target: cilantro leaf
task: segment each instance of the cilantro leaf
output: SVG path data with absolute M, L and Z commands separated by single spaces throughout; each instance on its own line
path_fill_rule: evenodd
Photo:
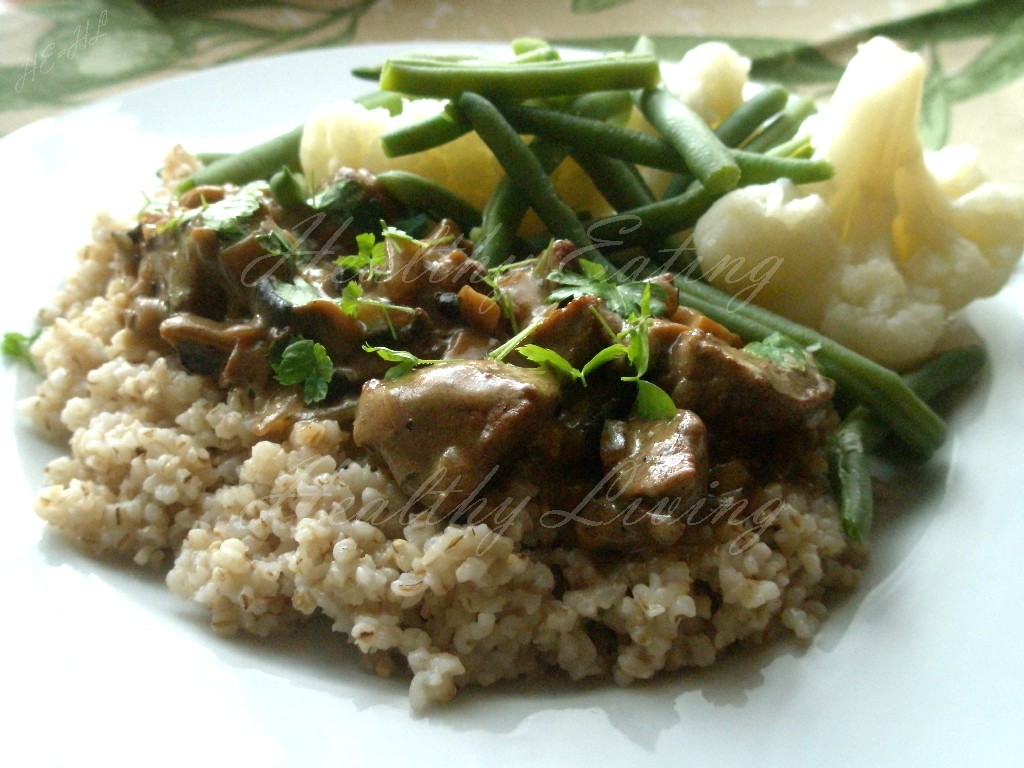
M 552 290 L 548 301 L 559 302 L 587 295 L 592 295 L 602 299 L 611 311 L 623 317 L 640 313 L 645 293 L 650 290 L 649 309 L 650 316 L 662 316 L 667 310 L 664 300 L 666 294 L 665 287 L 654 283 L 638 281 L 615 282 L 608 278 L 603 268 L 597 265 L 601 272 L 590 268 L 589 274 L 581 274 L 560 270 L 552 272 L 547 276 L 549 280 L 561 286 Z
M 410 372 L 417 366 L 438 362 L 434 361 L 423 360 L 412 353 L 404 350 L 396 350 L 385 347 L 371 345 L 364 343 L 362 349 L 367 352 L 376 354 L 383 359 L 397 364 L 388 370 L 384 377 L 391 379 L 397 378 Z
M 662 420 L 674 418 L 676 414 L 676 405 L 670 396 L 662 389 L 649 381 L 637 379 L 637 395 L 633 408 L 635 416 L 640 419 L 651 420 Z
M 198 216 L 202 221 L 203 225 L 215 231 L 224 239 L 236 239 L 245 235 L 245 225 L 259 210 L 263 202 L 264 183 L 258 183 L 245 186 L 235 194 L 228 196 L 216 203 L 197 208 Z
M 628 349 L 622 344 L 617 342 L 599 351 L 585 364 L 581 370 L 582 375 L 585 377 L 595 370 L 614 360 L 620 359 L 623 357 L 628 357 Z
M 368 267 L 371 272 L 383 270 L 387 262 L 386 240 L 378 242 L 375 235 L 371 232 L 366 232 L 355 236 L 358 252 L 352 255 L 344 255 L 335 260 L 335 265 L 354 272 Z
M 360 304 L 364 292 L 360 284 L 354 280 L 346 283 L 338 303 L 344 313 L 354 319 L 358 319 Z
M 228 240 L 241 238 L 245 233 L 245 226 L 259 210 L 264 200 L 263 194 L 267 188 L 266 182 L 252 182 L 236 192 L 211 205 L 204 202 L 200 207 L 187 210 L 176 216 L 165 221 L 158 226 L 157 231 L 161 234 L 175 230 L 198 219 L 204 226 L 214 230 L 221 237 Z
M 583 373 L 556 351 L 533 344 L 526 344 L 517 348 L 517 352 L 530 361 L 542 366 L 546 365 L 559 373 L 563 374 L 573 380 L 583 380 Z
M 280 257 L 287 259 L 289 263 L 294 264 L 301 251 L 298 250 L 297 245 L 291 241 L 284 231 L 275 227 L 265 234 L 257 235 L 256 240 L 268 255 Z
M 29 336 L 18 332 L 6 332 L 3 336 L 1 349 L 3 356 L 25 364 L 32 370 L 36 372 L 36 367 L 29 350 L 41 333 L 41 329 Z
M 337 223 L 351 228 L 357 232 L 380 232 L 381 228 L 380 222 L 385 216 L 384 206 L 357 181 L 351 178 L 340 177 L 312 198 L 312 207 L 316 210 L 327 214 Z
M 280 358 L 271 365 L 276 380 L 284 386 L 303 385 L 303 400 L 308 404 L 321 401 L 326 398 L 329 384 L 333 374 L 334 366 L 323 345 L 308 339 L 297 339 L 289 344 L 283 351 Z
M 768 360 L 778 366 L 799 371 L 806 371 L 809 360 L 808 352 L 800 344 L 789 337 L 778 332 L 774 332 L 761 341 L 751 342 L 744 346 L 743 350 L 752 355 Z
M 302 278 L 296 278 L 292 283 L 274 280 L 272 289 L 275 294 L 284 301 L 294 306 L 300 306 L 315 300 L 323 298 L 322 294 L 310 283 Z

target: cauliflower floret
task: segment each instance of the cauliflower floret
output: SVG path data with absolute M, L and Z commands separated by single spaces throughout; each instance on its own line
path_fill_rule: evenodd
M 896 369 L 908 368 L 934 352 L 950 314 L 972 300 L 995 293 L 1006 281 L 1024 251 L 1024 190 L 1023 186 L 985 182 L 973 151 L 953 147 L 926 156 L 919 142 L 916 126 L 924 77 L 924 61 L 883 38 L 876 38 L 863 45 L 846 70 L 829 105 L 807 126 L 816 156 L 829 159 L 836 169 L 830 181 L 797 189 L 788 181 L 737 190 L 719 200 L 697 225 L 694 236 L 699 263 L 714 284 L 820 330 L 865 355 Z
M 719 42 L 709 42 L 698 45 L 687 52 L 677 64 L 662 64 L 661 73 L 666 88 L 694 110 L 710 125 L 715 126 L 739 106 L 743 100 L 742 92 L 748 78 L 751 62 L 725 43 Z
M 349 100 L 318 107 L 311 115 L 304 128 L 300 149 L 300 160 L 304 173 L 315 180 L 329 179 L 342 167 L 364 168 L 376 173 L 396 169 L 416 173 L 437 182 L 459 195 L 480 210 L 505 172 L 475 132 L 470 132 L 440 147 L 391 159 L 384 155 L 379 139 L 383 133 L 430 117 L 443 109 L 446 102 L 432 99 L 403 100 L 403 110 L 393 117 L 383 108 L 368 109 Z M 600 214 L 607 211 L 607 206 L 594 186 L 575 162 L 570 159 L 561 164 L 552 177 L 560 196 L 576 210 Z M 537 220 L 531 215 L 525 226 L 527 231 L 538 232 Z

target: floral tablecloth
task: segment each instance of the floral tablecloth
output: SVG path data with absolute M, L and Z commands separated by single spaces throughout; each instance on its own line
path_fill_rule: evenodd
M 0 134 L 83 103 L 155 80 L 226 62 L 309 48 L 384 41 L 477 39 L 500 40 L 529 35 L 601 48 L 624 47 L 641 32 L 655 37 L 660 55 L 675 58 L 702 39 L 725 39 L 752 59 L 754 76 L 821 93 L 832 87 L 857 42 L 883 33 L 925 53 L 931 67 L 921 129 L 929 145 L 937 146 L 961 133 L 982 145 L 984 164 L 1010 170 L 1013 180 L 1024 181 L 1024 143 L 1007 142 L 1006 137 L 1024 135 L 1024 111 L 1013 107 L 1024 99 L 1024 2 L 1017 0 L 861 0 L 839 4 L 798 0 L 723 0 L 719 2 L 646 0 L 423 0 L 223 0 L 85 0 L 0 2 Z

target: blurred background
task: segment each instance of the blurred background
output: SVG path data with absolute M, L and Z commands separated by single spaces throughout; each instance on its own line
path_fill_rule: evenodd
M 926 143 L 934 147 L 963 136 L 982 146 L 983 163 L 990 171 L 1009 168 L 1024 174 L 1024 144 L 1006 139 L 1024 135 L 1024 80 L 1024 8 L 1023 0 L 848 0 L 842 4 L 809 0 L 675 0 L 405 0 L 19 0 L 0 0 L 0 135 L 72 107 L 156 80 L 228 62 L 312 48 L 394 40 L 505 40 L 525 35 L 606 49 L 626 47 L 642 32 L 655 37 L 661 57 L 675 59 L 703 39 L 724 39 L 753 60 L 753 77 L 776 81 L 807 92 L 825 94 L 833 87 L 844 63 L 859 42 L 875 34 L 886 34 L 923 53 L 931 66 L 921 127 Z M 325 81 L 325 100 L 330 100 L 330 83 Z

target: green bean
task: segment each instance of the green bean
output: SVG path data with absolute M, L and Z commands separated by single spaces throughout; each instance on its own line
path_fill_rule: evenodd
M 840 518 L 848 537 L 853 541 L 862 542 L 867 539 L 873 517 L 873 499 L 867 454 L 880 446 L 890 432 L 887 425 L 876 417 L 870 408 L 859 404 L 848 414 L 830 439 L 828 453 L 830 468 L 839 506 Z M 930 401 L 950 390 L 967 383 L 984 365 L 986 357 L 983 347 L 972 345 L 944 351 L 927 361 L 919 368 L 903 376 L 904 382 L 922 399 Z
M 538 38 L 519 38 L 512 41 L 511 47 L 515 56 L 514 61 L 519 64 L 542 61 L 555 61 L 560 59 L 560 54 L 548 42 Z
M 540 38 L 530 37 L 520 37 L 511 40 L 511 48 L 514 54 L 517 56 L 537 50 L 544 49 L 551 49 L 551 45 L 547 41 Z
M 580 117 L 604 121 L 610 121 L 621 124 L 628 120 L 633 108 L 633 99 L 627 91 L 604 90 L 585 93 L 575 97 L 563 108 L 566 113 Z
M 780 86 L 770 85 L 759 91 L 741 104 L 718 125 L 714 132 L 726 147 L 738 147 L 754 133 L 767 120 L 780 112 L 785 106 L 789 97 L 788 91 Z
M 824 181 L 832 177 L 834 169 L 830 161 L 799 158 L 779 157 L 738 150 L 733 150 L 731 154 L 741 169 L 741 185 L 769 183 L 780 178 L 788 178 L 798 184 Z
M 230 156 L 233 153 L 219 152 L 200 152 L 195 154 L 196 159 L 204 165 L 209 165 L 215 162 Z
M 551 140 L 562 142 L 591 153 L 599 153 L 644 166 L 680 171 L 685 169 L 684 161 L 672 145 L 663 139 L 632 129 L 595 119 L 569 114 L 561 111 L 516 105 L 501 105 L 501 112 L 511 125 L 521 133 L 541 135 Z
M 444 109 L 436 114 L 419 121 L 387 131 L 380 138 L 382 149 L 387 157 L 396 157 L 427 150 L 455 140 L 469 132 L 470 126 L 448 110 Z
M 370 65 L 357 67 L 350 69 L 350 74 L 357 79 L 375 82 L 379 81 L 380 75 L 383 69 L 382 65 Z
M 469 62 L 477 62 L 482 60 L 478 54 L 450 53 L 411 52 L 403 55 L 407 59 L 416 61 L 426 66 L 461 64 Z M 350 74 L 356 78 L 378 82 L 384 68 L 384 63 L 357 67 L 350 70 Z
M 800 158 L 807 158 L 813 156 L 813 148 L 809 136 L 796 136 L 791 139 L 768 150 L 763 154 L 775 157 Z
M 269 180 L 269 186 L 273 199 L 285 210 L 295 209 L 305 204 L 307 200 L 307 195 L 304 178 L 300 175 L 295 173 L 287 166 L 283 166 L 279 171 L 271 176 Z
M 765 152 L 793 138 L 796 134 L 804 120 L 816 110 L 815 101 L 806 97 L 791 97 L 784 109 L 776 118 L 757 133 L 744 145 L 744 149 L 754 152 Z
M 387 110 L 392 117 L 400 113 L 403 107 L 402 103 L 403 99 L 401 94 L 389 91 L 374 91 L 354 99 L 354 103 L 359 104 L 368 110 L 378 108 L 383 108 Z
M 619 160 L 594 153 L 574 150 L 572 155 L 611 207 L 617 211 L 639 208 L 654 202 L 654 197 L 646 183 L 640 175 L 635 166 Z
M 507 175 L 499 181 L 484 207 L 480 232 L 474 251 L 474 258 L 489 266 L 497 266 L 505 262 L 516 246 L 516 232 L 529 207 L 529 203 Z M 545 173 L 550 175 L 566 157 L 568 153 L 564 146 L 536 138 L 529 146 Z
M 661 88 L 647 89 L 640 97 L 641 109 L 649 122 L 659 130 L 682 157 L 687 167 L 705 187 L 713 193 L 723 193 L 735 187 L 740 177 L 740 169 L 722 142 L 698 115 L 667 91 Z
M 505 176 L 496 186 L 485 206 L 482 217 L 481 234 L 474 251 L 474 257 L 486 264 L 493 266 L 503 263 L 516 247 L 516 232 L 529 207 L 528 203 L 509 178 Z M 596 119 L 610 119 L 632 111 L 632 99 L 627 92 L 609 91 L 600 91 L 577 96 L 563 108 L 570 114 Z M 545 172 L 550 175 L 569 153 L 564 145 L 537 138 L 530 143 L 530 150 L 537 158 Z
M 638 37 L 631 50 L 632 53 L 643 54 L 654 56 L 656 56 L 656 45 L 652 38 L 644 34 L 638 35 Z
M 859 406 L 862 410 L 853 421 L 844 421 L 830 437 L 827 451 L 829 464 L 830 477 L 836 498 L 840 520 L 846 534 L 851 541 L 861 543 L 866 541 L 873 519 L 873 500 L 872 483 L 866 447 L 862 435 L 863 414 L 867 415 L 866 421 L 871 421 L 869 409 Z
M 963 385 L 976 376 L 984 366 L 986 361 L 986 352 L 981 345 L 967 345 L 940 352 L 913 371 L 906 373 L 903 378 L 913 390 L 926 400 L 931 401 L 950 391 Z
M 572 209 L 558 197 L 550 178 L 534 155 L 493 104 L 484 97 L 475 93 L 467 92 L 460 95 L 455 103 L 460 111 L 471 124 L 482 140 L 490 149 L 509 177 L 523 195 L 554 237 L 569 239 L 580 248 L 591 244 L 588 235 Z
M 806 347 L 816 349 L 815 355 L 820 372 L 836 381 L 839 393 L 867 406 L 914 452 L 926 457 L 935 451 L 944 440 L 945 423 L 907 384 L 898 374 L 860 355 L 819 333 L 762 308 L 732 296 L 704 283 L 682 278 L 677 281 L 681 303 L 690 306 L 729 328 L 747 340 L 762 340 L 773 332 L 781 332 Z
M 784 107 L 788 98 L 788 92 L 779 86 L 767 86 L 739 106 L 716 127 L 714 131 L 724 145 L 731 148 L 739 146 L 761 125 Z M 662 194 L 663 198 L 672 197 L 683 193 L 693 180 L 692 173 L 674 174 Z
M 684 193 L 641 206 L 619 211 L 617 215 L 608 219 L 607 223 L 620 223 L 627 218 L 635 219 L 638 224 L 627 232 L 619 230 L 615 244 L 624 246 L 647 245 L 676 232 L 693 226 L 701 215 L 706 212 L 717 198 L 699 183 L 694 182 Z M 592 227 L 600 227 L 603 223 L 598 220 Z
M 198 185 L 231 183 L 242 184 L 261 179 L 265 179 L 282 167 L 297 168 L 299 164 L 298 153 L 303 127 L 299 126 L 288 133 L 271 139 L 241 152 L 230 155 L 201 168 L 179 184 L 176 191 L 180 194 Z
M 414 95 L 454 99 L 464 92 L 477 92 L 489 98 L 514 100 L 576 94 L 598 90 L 627 90 L 652 87 L 661 79 L 657 61 L 649 56 L 625 54 L 592 59 L 537 62 L 521 64 L 507 63 L 460 65 L 427 65 L 409 58 L 392 58 L 385 63 L 380 82 L 381 89 L 397 91 Z
M 436 219 L 449 218 L 465 232 L 481 224 L 481 214 L 466 200 L 433 181 L 419 175 L 405 171 L 393 170 L 377 174 L 376 179 L 378 184 L 395 198 L 412 210 L 424 211 Z

